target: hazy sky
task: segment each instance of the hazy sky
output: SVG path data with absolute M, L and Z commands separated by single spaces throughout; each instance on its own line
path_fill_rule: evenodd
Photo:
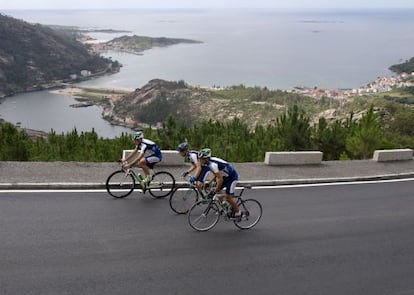
M 328 9 L 337 8 L 355 8 L 359 9 L 368 8 L 414 8 L 414 0 L 0 0 L 0 10 L 5 9 L 51 9 L 72 8 L 70 9 L 87 8 L 148 8 L 231 8 L 235 7 L 244 8 L 302 8 L 324 8 Z

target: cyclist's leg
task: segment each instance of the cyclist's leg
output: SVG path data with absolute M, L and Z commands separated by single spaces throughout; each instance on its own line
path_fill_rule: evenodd
M 234 211 L 236 216 L 240 215 L 240 211 L 236 201 L 234 197 L 235 193 L 235 189 L 237 185 L 238 181 L 238 175 L 235 171 L 235 173 L 224 179 L 224 180 L 223 186 L 227 187 L 226 188 L 225 195 L 226 200 L 229 202 L 232 207 Z
M 152 170 L 157 163 L 161 161 L 161 160 L 159 157 L 152 155 L 141 159 L 141 160 L 139 164 L 143 171 L 145 175 L 145 179 L 147 183 L 148 182 L 151 180 L 150 170 Z

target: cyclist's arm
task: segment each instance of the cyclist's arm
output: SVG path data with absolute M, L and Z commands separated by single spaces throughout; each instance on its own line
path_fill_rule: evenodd
M 194 172 L 194 176 L 197 180 L 201 172 L 201 164 L 198 160 L 196 163 L 192 163 L 191 168 L 187 171 L 189 172 L 196 171 Z
M 126 168 L 130 168 L 131 167 L 140 161 L 144 155 L 145 148 L 141 147 L 140 151 L 137 146 L 132 153 L 128 155 L 126 159 L 124 160 L 127 162 L 139 152 L 139 154 L 137 158 L 126 165 Z
M 142 151 L 140 151 L 138 157 L 134 160 L 131 162 L 131 166 L 135 165 L 135 164 L 139 163 L 140 160 L 144 157 L 145 153 Z
M 223 177 L 221 171 L 217 171 L 219 172 L 213 173 L 217 183 L 215 188 L 215 192 L 218 193 L 220 192 L 222 187 L 223 181 Z
M 136 148 L 124 159 L 121 160 L 124 161 L 128 162 L 130 158 L 131 159 L 137 152 L 137 149 Z

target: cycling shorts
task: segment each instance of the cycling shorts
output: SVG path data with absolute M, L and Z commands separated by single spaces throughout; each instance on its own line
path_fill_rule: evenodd
M 151 169 L 153 169 L 155 165 L 156 164 L 162 160 L 162 157 L 161 157 L 154 155 L 150 155 L 145 158 L 146 162 L 146 165 Z

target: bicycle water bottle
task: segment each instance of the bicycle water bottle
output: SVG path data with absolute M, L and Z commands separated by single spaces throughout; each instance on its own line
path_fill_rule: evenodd
M 139 182 L 143 182 L 143 176 L 139 173 L 137 176 L 137 177 L 139 181 Z
M 230 205 L 228 201 L 224 200 L 222 203 L 222 206 L 225 212 L 227 213 L 229 210 L 231 206 Z

